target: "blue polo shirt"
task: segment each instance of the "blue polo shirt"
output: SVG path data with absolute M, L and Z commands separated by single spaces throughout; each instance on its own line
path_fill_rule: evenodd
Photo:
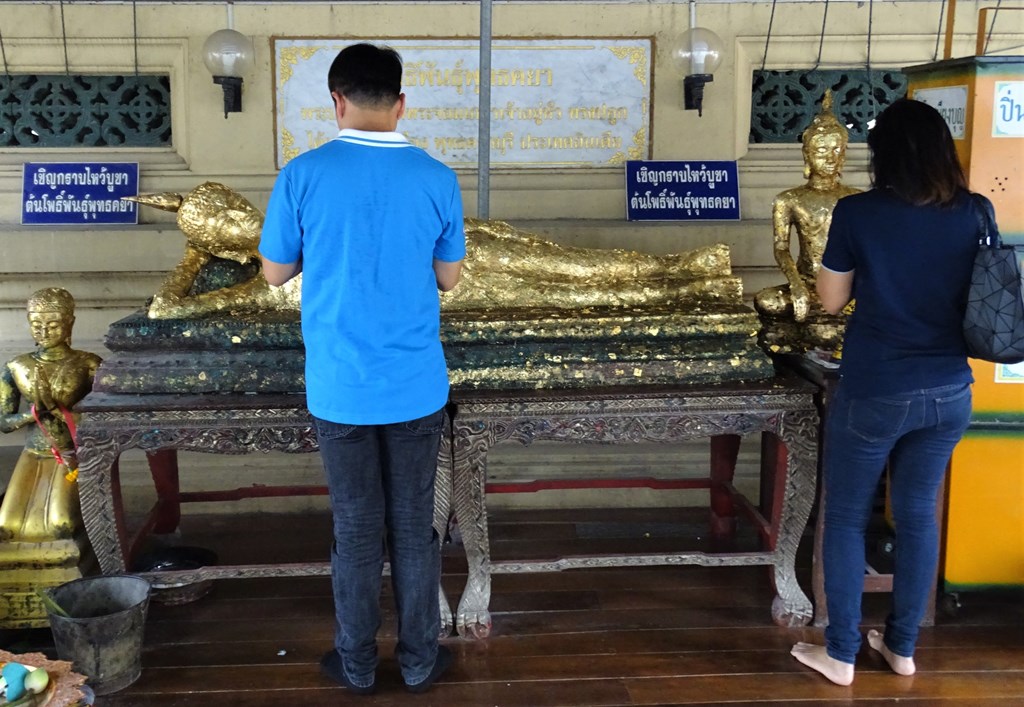
M 270 197 L 259 250 L 270 262 L 302 262 L 302 331 L 306 352 L 306 389 L 308 410 L 318 418 L 345 424 L 387 424 L 415 419 L 439 410 L 448 400 L 448 376 L 440 339 L 440 305 L 432 259 L 455 263 L 465 257 L 462 201 L 455 173 L 398 134 L 345 129 L 331 142 L 292 159 L 280 172 Z
M 850 397 L 873 397 L 972 381 L 962 330 L 962 325 L 979 227 L 973 204 L 965 192 L 950 206 L 913 206 L 886 189 L 875 189 L 841 198 L 835 207 L 822 262 L 824 268 L 839 273 L 854 271 L 853 294 L 857 304 L 847 323 L 840 369 L 845 391 Z

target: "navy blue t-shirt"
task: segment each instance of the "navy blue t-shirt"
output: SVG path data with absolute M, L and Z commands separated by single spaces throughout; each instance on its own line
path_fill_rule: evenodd
M 845 393 L 852 397 L 872 397 L 973 381 L 961 328 L 979 228 L 974 204 L 965 192 L 950 206 L 916 206 L 903 201 L 888 189 L 875 189 L 843 198 L 835 206 L 823 260 L 823 268 L 840 273 L 853 271 L 854 312 L 849 318 L 844 341 L 841 371 Z

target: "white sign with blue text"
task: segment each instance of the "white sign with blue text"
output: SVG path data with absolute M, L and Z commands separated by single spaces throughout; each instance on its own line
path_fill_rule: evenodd
M 733 161 L 669 161 L 631 160 L 626 162 L 626 185 L 627 221 L 723 221 L 740 219 L 738 177 L 737 163 Z
M 23 171 L 22 225 L 71 225 L 136 224 L 138 219 L 137 203 L 120 198 L 138 195 L 138 163 L 103 163 L 64 162 L 60 163 L 24 163 Z
M 916 89 L 913 93 L 913 99 L 924 103 L 938 110 L 947 124 L 954 139 L 961 140 L 965 138 L 966 130 L 968 98 L 968 89 L 966 85 L 957 85 L 920 89 Z

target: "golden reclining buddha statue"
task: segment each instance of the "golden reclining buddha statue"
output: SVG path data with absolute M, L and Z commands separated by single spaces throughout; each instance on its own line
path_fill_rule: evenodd
M 679 254 L 659 256 L 634 251 L 565 247 L 523 232 L 503 222 L 466 219 L 467 254 L 460 284 L 453 292 L 441 295 L 442 309 L 449 313 L 479 310 L 527 310 L 537 308 L 577 309 L 591 307 L 682 305 L 700 302 L 739 302 L 742 295 L 741 281 L 732 275 L 728 246 L 718 244 Z M 163 283 L 147 308 L 150 319 L 203 317 L 215 313 L 237 314 L 278 310 L 299 312 L 301 276 L 279 288 L 270 286 L 256 274 L 238 284 L 196 294 L 192 288 L 202 268 L 216 258 L 247 264 L 260 262 L 258 250 L 263 214 L 240 194 L 221 184 L 207 181 L 185 195 L 169 193 L 133 197 L 137 202 L 177 213 L 177 224 L 187 239 L 184 257 Z
M 757 315 L 742 302 L 742 282 L 732 274 L 729 247 L 721 243 L 669 256 L 633 251 L 562 246 L 498 221 L 465 220 L 467 251 L 461 282 L 453 292 L 441 294 L 442 332 L 453 387 L 538 388 L 633 383 L 712 382 L 769 378 L 771 364 L 756 345 Z M 180 392 L 222 391 L 226 385 L 247 392 L 301 389 L 301 381 L 283 372 L 297 357 L 273 359 L 271 351 L 301 345 L 298 323 L 301 276 L 281 287 L 271 287 L 261 275 L 258 248 L 263 214 L 242 195 L 222 184 L 207 181 L 185 194 L 168 193 L 133 196 L 137 202 L 173 212 L 186 241 L 184 256 L 148 304 L 144 316 L 113 323 L 106 339 L 109 349 L 127 352 L 100 371 L 98 389 L 114 392 L 145 392 L 173 387 Z M 153 362 L 142 361 L 147 343 L 164 352 L 183 347 L 225 352 L 207 356 L 213 369 L 195 372 L 194 361 L 160 359 L 167 381 L 157 381 Z M 218 267 L 231 273 L 227 278 L 205 277 Z M 258 368 L 252 351 L 262 349 L 263 364 Z

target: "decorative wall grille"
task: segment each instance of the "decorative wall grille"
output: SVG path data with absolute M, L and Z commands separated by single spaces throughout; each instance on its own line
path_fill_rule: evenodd
M 816 70 L 754 71 L 753 83 L 750 143 L 786 143 L 799 142 L 803 131 L 819 110 L 826 89 L 832 88 L 835 114 L 848 127 L 850 142 L 865 142 L 869 121 L 892 102 L 906 95 L 907 79 L 901 72 L 884 70 L 848 70 Z
M 0 76 L 0 147 L 157 147 L 171 145 L 170 84 L 168 75 L 73 75 L 12 74 Z

